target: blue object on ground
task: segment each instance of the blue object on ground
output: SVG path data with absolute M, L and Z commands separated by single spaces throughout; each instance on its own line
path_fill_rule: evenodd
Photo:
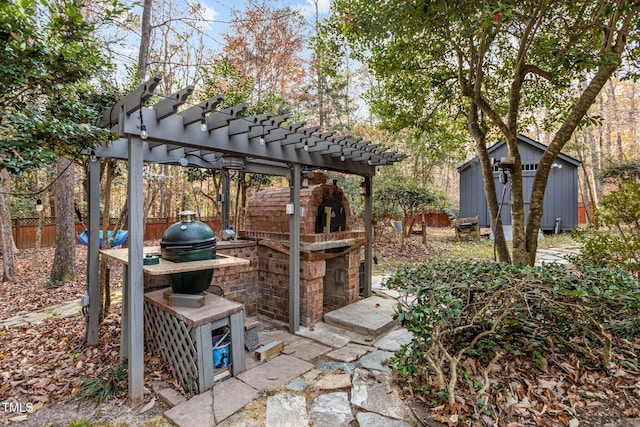
M 127 241 L 128 235 L 128 231 L 124 230 L 118 230 L 114 239 L 112 243 L 111 247 L 115 247 L 120 245 Z M 88 246 L 88 231 L 86 230 L 81 233 L 82 234 L 77 235 L 78 240 L 83 246 Z M 99 247 L 102 248 L 102 242 L 103 232 L 104 231 L 100 230 L 99 235 Z M 113 231 L 109 231 L 107 235 L 110 240 L 112 236 Z

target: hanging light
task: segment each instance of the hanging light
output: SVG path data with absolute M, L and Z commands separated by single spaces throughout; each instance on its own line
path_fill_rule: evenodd
M 370 196 L 371 194 L 371 189 L 370 182 L 366 179 L 360 183 L 360 190 L 359 194 L 363 196 Z
M 110 133 L 109 133 L 106 144 L 108 146 L 106 147 L 111 147 L 113 142 L 113 135 Z
M 37 212 L 42 212 L 44 208 L 43 204 L 41 199 L 37 199 L 35 208 Z
M 265 139 L 262 135 L 259 139 L 259 144 L 263 146 L 265 145 Z
M 340 158 L 341 161 L 345 161 L 345 159 L 346 159 L 344 155 L 341 155 Z
M 303 149 L 304 147 L 304 150 L 308 152 L 309 148 L 308 141 L 309 140 L 305 139 Z
M 226 156 L 222 158 L 222 168 L 232 170 L 240 170 L 244 169 L 245 165 L 245 160 L 243 157 L 235 156 Z
M 207 132 L 208 130 L 205 114 L 205 107 L 203 106 L 201 106 L 202 111 L 201 115 L 200 124 L 200 130 L 203 132 Z
M 142 108 L 141 106 L 139 111 L 140 125 L 140 138 L 144 140 L 146 140 L 148 137 L 147 128 L 146 130 L 146 125 L 144 124 L 142 112 Z
M 97 157 L 95 151 L 96 150 L 91 150 L 89 159 L 90 159 L 91 162 L 95 162 L 97 161 Z
M 179 160 L 179 164 L 184 167 L 188 166 L 189 162 L 188 161 L 185 157 L 183 157 Z
M 142 124 L 140 126 L 140 138 L 144 140 L 146 140 L 148 137 L 148 133 L 146 129 L 146 125 Z

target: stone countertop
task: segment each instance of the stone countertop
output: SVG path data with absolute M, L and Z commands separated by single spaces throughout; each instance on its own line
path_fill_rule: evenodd
M 239 313 L 244 309 L 244 305 L 239 303 L 228 300 L 225 298 L 205 292 L 197 295 L 203 295 L 205 299 L 205 303 L 203 307 L 195 308 L 183 307 L 170 305 L 167 296 L 172 291 L 169 288 L 145 293 L 144 298 L 146 302 L 153 304 L 171 314 L 175 317 L 183 321 L 193 328 L 197 327 L 205 323 L 208 323 L 225 318 L 233 314 Z
M 215 259 L 185 262 L 178 263 L 169 261 L 159 257 L 159 264 L 147 265 L 143 265 L 143 271 L 151 275 L 164 275 L 184 272 L 204 270 L 242 265 L 248 265 L 251 261 L 244 259 L 218 253 Z M 124 264 L 128 264 L 128 248 L 120 248 L 118 249 L 99 250 L 102 254 L 116 261 Z M 143 247 L 143 254 L 160 255 L 161 251 L 160 247 L 155 246 L 153 247 Z

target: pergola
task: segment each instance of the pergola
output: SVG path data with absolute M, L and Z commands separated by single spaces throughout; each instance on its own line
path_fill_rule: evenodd
M 128 161 L 128 265 L 124 279 L 123 298 L 123 336 L 129 337 L 123 343 L 124 355 L 128 361 L 128 392 L 132 404 L 142 402 L 144 379 L 143 269 L 143 162 L 191 166 L 227 171 L 231 169 L 241 169 L 246 172 L 288 177 L 291 183 L 290 248 L 289 273 L 289 330 L 296 333 L 300 324 L 300 193 L 302 172 L 313 169 L 330 170 L 363 177 L 365 216 L 364 220 L 367 242 L 365 246 L 365 296 L 371 296 L 372 243 L 372 215 L 371 180 L 377 166 L 389 165 L 407 158 L 405 154 L 390 152 L 387 148 L 349 136 L 336 136 L 336 131 L 320 132 L 319 127 L 306 127 L 304 122 L 291 123 L 289 115 L 277 116 L 266 114 L 243 117 L 247 103 L 220 110 L 216 109 L 224 97 L 218 96 L 179 111 L 193 91 L 192 86 L 164 98 L 150 108 L 144 107 L 145 101 L 152 97 L 161 77 L 155 76 L 122 98 L 103 114 L 98 124 L 117 133 L 118 138 L 94 149 L 93 154 L 99 158 L 114 158 Z M 89 313 L 87 341 L 90 345 L 98 344 L 99 312 L 99 245 L 100 211 L 100 162 L 88 162 L 88 202 L 89 238 L 87 264 L 87 279 L 89 291 Z

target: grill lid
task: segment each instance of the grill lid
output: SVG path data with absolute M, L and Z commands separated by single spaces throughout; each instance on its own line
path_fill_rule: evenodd
M 192 211 L 184 211 L 180 213 L 181 221 L 170 226 L 163 234 L 161 242 L 161 249 L 173 252 L 191 251 L 200 249 L 216 247 L 216 236 L 212 229 L 206 224 L 200 221 L 195 220 L 196 213 Z

